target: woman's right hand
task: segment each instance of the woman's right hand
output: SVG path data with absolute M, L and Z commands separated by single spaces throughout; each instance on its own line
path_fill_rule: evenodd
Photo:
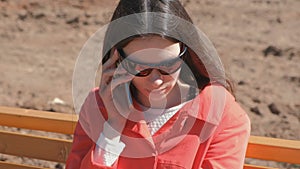
M 126 99 L 124 99 L 127 93 L 123 90 L 124 84 L 131 81 L 133 76 L 126 71 L 123 67 L 116 68 L 116 62 L 119 58 L 117 50 L 113 48 L 111 54 L 111 56 L 109 60 L 103 64 L 102 69 L 102 73 L 101 80 L 99 88 L 99 94 L 107 111 L 108 117 L 107 123 L 113 128 L 121 134 L 126 122 L 130 112 L 130 105 L 126 104 Z M 114 94 L 115 90 L 119 93 Z

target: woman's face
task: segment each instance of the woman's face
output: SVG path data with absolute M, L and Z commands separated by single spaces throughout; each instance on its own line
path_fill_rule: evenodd
M 130 60 L 147 64 L 157 64 L 177 58 L 180 53 L 180 44 L 171 41 L 166 39 L 164 39 L 158 36 L 153 36 L 149 37 L 136 38 L 125 46 L 123 50 L 126 54 Z M 133 85 L 137 88 L 138 96 L 139 101 L 148 100 L 152 101 L 166 99 L 174 87 L 178 79 L 180 72 L 181 68 L 177 70 L 173 73 L 166 75 L 162 74 L 158 69 L 154 68 L 149 75 L 140 77 L 139 76 L 135 76 L 132 81 Z

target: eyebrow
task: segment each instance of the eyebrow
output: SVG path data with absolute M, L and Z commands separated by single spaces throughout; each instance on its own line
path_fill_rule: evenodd
M 156 62 L 156 64 L 152 63 L 154 64 L 142 62 L 132 60 L 128 58 L 126 59 L 134 63 L 143 65 L 152 66 L 164 65 L 169 63 L 172 62 L 176 62 L 176 61 L 181 59 L 182 56 L 186 53 L 187 49 L 187 48 L 185 45 L 184 48 L 182 52 L 178 55 L 179 56 L 173 59 L 167 60 L 157 64 Z M 127 56 L 123 49 L 119 48 L 117 49 L 119 53 L 123 60 L 124 59 L 127 57 Z

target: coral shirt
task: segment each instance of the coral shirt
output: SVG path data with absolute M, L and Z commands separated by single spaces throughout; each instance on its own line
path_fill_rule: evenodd
M 103 129 L 103 124 L 107 119 L 106 111 L 96 88 L 90 93 L 82 107 L 79 120 L 74 135 L 73 145 L 66 164 L 66 169 L 110 169 L 114 168 L 121 169 L 209 169 L 242 169 L 243 167 L 246 149 L 250 133 L 250 121 L 246 113 L 238 104 L 230 93 L 226 89 L 221 86 L 210 85 L 204 88 L 199 95 L 190 101 L 183 107 L 153 135 L 151 141 L 144 138 L 143 131 L 139 130 L 138 124 L 132 121 L 128 120 L 121 136 L 121 140 L 126 146 L 116 162 L 111 167 L 98 164 L 93 161 L 94 157 L 95 143 Z

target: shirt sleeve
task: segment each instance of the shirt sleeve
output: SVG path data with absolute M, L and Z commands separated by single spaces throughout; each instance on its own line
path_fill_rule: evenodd
M 101 132 L 99 139 L 95 148 L 94 155 L 94 161 L 99 164 L 101 164 L 107 166 L 112 166 L 114 163 L 118 158 L 123 150 L 125 146 L 126 145 L 118 140 L 120 140 L 120 136 L 113 139 L 110 139 L 106 138 Z
M 70 153 L 66 162 L 66 169 L 78 169 L 81 164 L 81 162 L 82 160 L 89 151 L 90 147 L 92 147 L 93 143 L 93 141 L 87 136 L 80 123 L 78 122 L 75 129 L 72 147 Z
M 205 158 L 201 167 L 207 169 L 225 169 L 229 168 L 236 169 L 242 169 L 244 164 L 245 155 L 250 134 L 250 121 L 245 111 L 234 101 L 226 110 L 227 111 L 225 116 L 215 134 L 213 137 L 212 141 L 209 146 Z
M 114 143 L 121 139 L 116 137 L 120 133 L 108 132 L 104 133 L 103 129 L 107 116 L 101 100 L 97 94 L 98 90 L 94 90 L 90 92 L 81 108 L 79 116 L 79 120 L 75 129 L 72 148 L 69 154 L 66 164 L 66 169 L 87 169 L 85 168 L 94 169 L 105 169 L 103 168 L 111 169 L 116 167 L 114 165 L 108 166 L 103 163 L 98 163 L 93 159 L 98 159 L 99 154 L 108 154 L 103 152 L 99 151 L 100 149 L 96 147 L 97 140 L 100 140 L 98 144 L 105 148 L 103 150 L 107 147 L 108 153 L 112 150 L 108 148 L 113 146 L 118 145 L 117 147 L 122 147 L 122 143 L 118 144 Z M 105 136 L 100 137 L 103 132 Z M 107 139 L 106 137 L 111 138 L 111 140 Z M 95 158 L 94 155 L 98 155 Z M 115 150 L 111 152 L 116 152 Z
M 96 143 L 90 150 L 87 154 L 82 161 L 80 169 L 87 169 L 85 168 L 94 169 L 111 169 L 116 168 L 118 159 L 125 146 L 125 144 L 124 143 L 120 141 L 120 136 L 117 131 L 113 130 L 105 121 L 104 126 L 103 133 L 101 133 L 99 138 Z M 107 135 L 108 137 L 105 136 Z M 115 137 L 110 137 L 113 136 Z

